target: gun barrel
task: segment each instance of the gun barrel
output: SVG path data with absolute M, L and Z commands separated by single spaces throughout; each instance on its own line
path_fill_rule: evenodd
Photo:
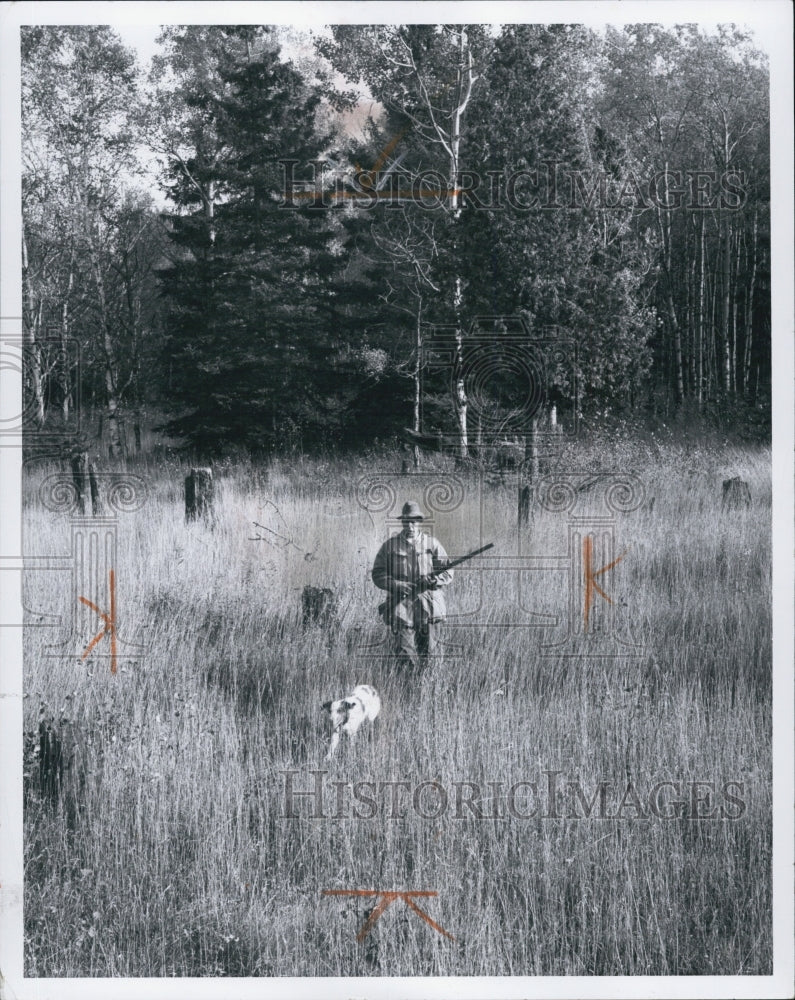
M 488 544 L 454 560 L 450 560 L 446 563 L 445 568 L 447 570 L 454 568 L 459 565 L 494 547 L 494 543 L 488 543 Z

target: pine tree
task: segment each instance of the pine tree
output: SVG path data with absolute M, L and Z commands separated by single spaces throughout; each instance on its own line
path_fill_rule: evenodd
M 206 135 L 212 136 L 213 156 L 175 163 L 172 197 L 187 210 L 172 219 L 175 260 L 163 277 L 170 308 L 164 350 L 171 368 L 170 401 L 174 414 L 167 428 L 201 452 L 212 453 L 234 444 L 253 452 L 307 444 L 324 424 L 317 377 L 328 365 L 330 342 L 327 320 L 333 270 L 332 237 L 327 213 L 312 206 L 286 206 L 280 158 L 294 158 L 303 163 L 316 158 L 330 139 L 315 127 L 320 89 L 309 87 L 290 65 L 282 62 L 266 28 L 222 28 L 226 44 L 219 47 L 214 87 L 196 88 L 193 98 L 201 112 Z M 199 185 L 185 180 L 197 167 L 203 172 Z M 211 185 L 215 194 L 211 212 L 207 211 L 206 189 Z
M 602 212 L 597 199 L 588 205 L 589 192 L 605 169 L 604 154 L 597 140 L 592 96 L 600 65 L 599 37 L 584 27 L 571 25 L 506 25 L 497 39 L 482 87 L 473 103 L 465 154 L 469 162 L 479 163 L 482 176 L 491 171 L 500 181 L 501 206 L 494 211 L 468 203 L 457 236 L 457 254 L 466 264 L 466 313 L 521 316 L 536 337 L 553 332 L 577 345 L 577 357 L 558 371 L 547 371 L 548 389 L 574 402 L 573 370 L 589 402 L 627 399 L 643 378 L 649 363 L 647 343 L 655 319 L 638 294 L 646 262 L 641 244 L 628 227 L 629 211 Z

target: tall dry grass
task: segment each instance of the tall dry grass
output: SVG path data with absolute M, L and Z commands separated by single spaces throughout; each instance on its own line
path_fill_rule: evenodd
M 111 676 L 107 659 L 78 660 L 87 637 L 74 637 L 74 657 L 45 656 L 52 632 L 31 626 L 25 632 L 26 830 L 26 975 L 31 976 L 499 975 L 762 974 L 771 972 L 770 455 L 766 450 L 708 451 L 672 445 L 651 452 L 627 443 L 567 455 L 568 468 L 633 470 L 646 484 L 647 504 L 617 521 L 618 544 L 629 552 L 607 581 L 620 619 L 645 648 L 635 659 L 551 658 L 542 655 L 540 630 L 517 628 L 516 574 L 460 571 L 448 597 L 452 614 L 479 608 L 484 628 L 448 629 L 445 639 L 459 647 L 416 679 L 398 675 L 387 660 L 361 650 L 383 638 L 368 568 L 387 528 L 354 503 L 355 484 L 362 474 L 400 461 L 229 463 L 216 469 L 219 491 L 215 529 L 182 520 L 182 470 L 175 461 L 138 465 L 151 478 L 152 496 L 140 513 L 119 516 L 119 636 L 146 643 L 146 652 Z M 344 815 L 336 818 L 333 782 L 439 781 L 452 796 L 455 782 L 546 782 L 554 770 L 592 796 L 600 780 L 613 783 L 612 810 L 630 781 L 642 797 L 659 781 L 742 782 L 743 812 L 738 818 L 695 819 L 688 804 L 674 818 L 640 817 L 630 803 L 617 818 L 564 818 L 525 818 L 480 819 L 452 808 L 431 819 L 407 809 L 403 818 L 387 816 L 352 818 L 350 789 L 342 785 Z M 371 736 L 327 765 L 321 701 L 344 694 L 358 681 L 377 685 L 385 706 Z M 330 888 L 436 890 L 421 906 L 456 939 L 438 935 L 400 902 L 388 909 L 362 944 L 355 940 L 373 901 L 320 896 Z M 48 468 L 31 471 L 25 511 L 26 546 L 31 554 L 67 551 L 69 519 L 42 509 L 35 489 Z M 504 553 L 517 552 L 516 487 L 496 484 L 482 493 L 482 535 Z M 480 494 L 469 480 L 464 505 L 436 523 L 436 532 L 451 553 L 470 549 L 481 520 Z M 38 720 L 52 720 L 67 761 L 59 796 L 40 788 L 35 758 Z M 341 627 L 332 632 L 300 625 L 300 594 L 305 585 L 331 587 L 340 597 Z M 70 585 L 58 573 L 30 573 L 25 606 L 69 615 Z M 565 545 L 565 517 L 536 510 L 521 540 L 523 551 L 558 554 Z M 566 601 L 563 577 L 533 572 L 522 577 L 523 599 L 533 610 L 558 613 Z M 312 788 L 312 770 L 325 770 L 326 819 L 309 816 L 310 799 L 299 800 L 294 818 L 285 817 L 285 771 L 292 771 L 296 789 Z M 720 513 L 720 481 L 738 473 L 751 484 L 752 509 Z M 434 793 L 429 789 L 421 811 L 433 813 Z

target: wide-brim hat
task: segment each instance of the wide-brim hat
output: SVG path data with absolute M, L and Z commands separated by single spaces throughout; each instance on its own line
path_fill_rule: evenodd
M 403 506 L 401 513 L 401 521 L 420 521 L 424 520 L 424 515 L 419 506 L 415 501 L 407 501 Z

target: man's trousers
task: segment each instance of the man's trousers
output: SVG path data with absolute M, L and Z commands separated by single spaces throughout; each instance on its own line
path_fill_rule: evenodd
M 416 626 L 410 626 L 401 621 L 397 621 L 393 627 L 393 639 L 394 651 L 400 666 L 406 666 L 416 669 L 423 665 L 437 652 L 439 639 L 439 624 L 431 622 L 422 623 Z

